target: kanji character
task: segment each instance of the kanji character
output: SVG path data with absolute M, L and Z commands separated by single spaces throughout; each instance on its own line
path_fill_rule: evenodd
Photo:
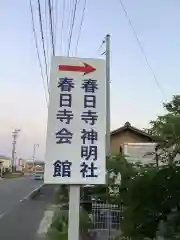
M 60 94 L 60 102 L 59 106 L 62 107 L 71 107 L 72 105 L 72 95 L 70 94 Z
M 69 160 L 62 161 L 58 160 L 53 164 L 54 166 L 54 172 L 53 177 L 71 177 L 71 170 L 72 162 L 67 161 Z
M 99 89 L 98 88 L 97 80 L 88 79 L 84 80 L 84 82 L 82 83 L 82 87 L 81 88 L 85 90 L 86 93 L 95 93 L 95 90 Z
M 69 124 L 70 122 L 70 120 L 72 120 L 74 115 L 73 115 L 72 111 L 71 111 L 64 109 L 65 110 L 60 111 L 62 110 L 58 110 L 58 112 L 56 116 L 57 116 L 57 120 L 58 119 L 62 122 L 64 122 L 65 119 L 66 122 L 64 123 Z
M 81 146 L 81 158 L 85 158 L 85 160 L 89 160 L 92 156 L 93 157 L 92 160 L 97 160 L 97 146 L 93 146 L 89 145 L 91 146 Z
M 84 95 L 84 108 L 96 108 L 96 96 L 94 95 Z
M 66 143 L 71 144 L 71 140 L 72 140 L 73 133 L 69 132 L 66 128 L 62 128 L 61 130 L 56 133 L 56 139 L 60 139 L 59 140 L 55 142 L 58 144 L 61 144 Z
M 98 140 L 98 135 L 97 131 L 93 130 L 95 129 L 88 130 L 84 129 L 80 132 L 82 133 L 81 138 L 82 140 L 83 138 L 83 144 L 87 143 L 86 142 L 87 139 L 90 144 L 94 144 L 94 142 Z
M 61 88 L 61 91 L 64 92 L 71 92 L 72 88 L 74 88 L 74 84 L 73 79 L 65 77 L 66 78 L 60 78 L 58 82 L 58 88 Z
M 98 116 L 96 112 L 89 110 L 87 111 L 82 113 L 81 118 L 83 120 L 87 123 L 91 122 L 90 123 L 90 125 L 94 125 L 96 120 L 98 119 Z
M 96 177 L 97 179 L 98 175 L 96 174 L 95 173 L 98 168 L 96 167 L 95 166 L 94 162 L 91 162 L 89 166 L 87 163 L 88 162 L 84 162 L 80 164 L 81 169 L 80 171 L 81 173 L 83 178 L 92 177 L 90 178 Z

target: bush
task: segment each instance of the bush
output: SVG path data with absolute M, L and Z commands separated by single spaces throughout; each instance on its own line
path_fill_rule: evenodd
M 67 240 L 68 238 L 68 210 L 64 210 L 60 209 L 55 215 L 53 221 L 49 230 L 47 234 L 48 239 L 55 240 Z M 89 229 L 91 229 L 92 225 L 92 222 L 87 212 L 82 208 L 80 208 L 80 228 L 79 226 L 80 235 L 83 236 L 87 234 Z
M 57 188 L 54 200 L 55 205 L 56 204 L 61 204 L 68 203 L 69 198 L 68 195 L 69 192 L 68 187 L 67 185 L 60 185 L 62 186 L 58 186 L 58 188 Z

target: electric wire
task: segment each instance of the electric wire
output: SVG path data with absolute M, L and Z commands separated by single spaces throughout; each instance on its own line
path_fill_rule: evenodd
M 48 72 L 49 74 L 50 66 L 50 59 L 51 61 L 50 57 L 49 44 L 49 38 L 48 23 L 48 19 L 47 15 L 48 16 L 47 1 L 46 0 L 44 1 L 45 5 L 45 8 L 44 6 L 45 10 L 45 31 L 46 47 L 46 55 L 48 68 Z
M 75 21 L 76 14 L 77 4 L 78 1 L 76 0 L 74 6 L 74 8 L 72 18 L 72 23 L 70 29 L 69 39 L 68 44 L 68 49 L 67 54 L 69 57 L 71 45 L 72 39 L 73 30 Z
M 48 0 L 48 4 L 49 14 L 50 30 L 51 39 L 52 49 L 52 55 L 55 56 L 55 53 L 54 40 L 53 27 L 52 12 L 51 2 L 52 1 Z
M 58 9 L 58 5 L 59 1 L 57 0 L 55 0 L 55 2 L 54 7 L 55 5 L 54 10 L 54 40 L 55 52 L 56 54 L 56 41 L 57 39 L 56 40 L 57 36 L 57 32 L 58 20 L 58 15 L 59 13 Z
M 102 55 L 106 54 L 106 51 L 102 52 L 101 51 L 104 44 L 106 43 L 106 40 L 104 38 L 98 50 L 98 54 L 101 52 L 101 56 Z
M 63 36 L 64 26 L 65 12 L 65 0 L 63 0 L 63 3 L 62 16 L 61 30 L 60 41 L 60 52 L 62 52 L 63 42 Z
M 151 73 L 153 77 L 156 84 L 157 84 L 158 88 L 160 91 L 165 101 L 166 101 L 166 97 L 164 92 L 161 87 L 160 83 L 159 83 L 154 71 L 149 61 L 145 51 L 144 50 L 144 49 L 139 39 L 135 29 L 129 16 L 126 8 L 124 4 L 123 5 L 123 0 L 119 0 L 120 3 L 126 18 L 127 18 L 129 24 L 132 30 L 136 40 L 142 53 L 143 54 L 148 67 L 149 67 Z M 175 135 L 174 129 L 173 132 Z
M 31 16 L 32 28 L 35 42 L 35 46 L 38 59 L 40 70 L 41 75 L 43 82 L 43 84 L 45 95 L 46 104 L 48 105 L 48 100 L 46 90 L 46 86 L 45 79 L 43 73 L 42 63 L 41 62 L 40 55 L 39 51 L 38 46 L 37 36 L 34 22 L 34 16 L 33 11 L 32 4 L 31 0 L 29 0 L 30 8 Z
M 133 32 L 135 38 L 142 53 L 144 57 L 147 64 L 156 84 L 164 98 L 165 98 L 165 95 L 161 87 L 160 83 L 159 83 L 154 71 L 149 61 L 147 56 L 141 43 L 134 27 L 128 13 L 126 8 L 122 0 L 119 0 L 119 2 L 123 10 L 125 16 Z
M 70 13 L 67 15 L 67 26 L 69 25 L 69 27 L 67 27 L 67 31 L 67 35 L 65 39 L 67 39 L 69 40 L 65 42 L 67 42 L 67 47 L 66 49 L 68 53 L 68 46 L 70 35 L 71 27 L 73 20 L 73 12 L 74 8 L 75 0 L 70 0 L 69 7 L 68 9 L 68 5 L 66 11 L 66 12 Z
M 46 56 L 45 45 L 44 38 L 43 27 L 42 22 L 41 9 L 40 0 L 38 0 L 38 5 L 39 21 L 40 27 L 41 37 L 43 50 L 44 58 L 45 65 L 46 79 L 48 91 L 49 94 L 49 90 L 48 83 L 49 85 L 48 81 L 49 83 L 48 78 L 48 69 Z
M 84 20 L 86 7 L 87 3 L 87 0 L 84 0 L 84 3 L 82 15 L 81 19 L 80 26 L 78 34 L 78 36 L 75 49 L 75 55 L 77 55 L 77 52 L 80 38 L 83 24 Z

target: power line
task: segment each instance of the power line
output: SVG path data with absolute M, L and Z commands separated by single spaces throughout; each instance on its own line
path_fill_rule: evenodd
M 105 51 L 101 52 L 103 46 L 106 42 L 106 40 L 104 38 L 98 50 L 98 53 L 102 52 L 101 53 L 101 55 L 103 55 L 107 52 Z
M 71 0 L 69 6 L 69 10 L 67 5 L 67 9 L 64 11 L 69 13 L 67 17 L 67 26 L 69 25 L 69 27 L 67 27 L 67 31 L 67 35 L 65 39 L 68 39 L 68 41 L 66 41 L 67 43 L 67 49 L 66 49 L 68 53 L 68 46 L 69 40 L 71 28 L 73 16 L 73 12 L 75 1 L 76 0 Z
M 39 19 L 40 29 L 42 42 L 43 50 L 45 65 L 46 76 L 47 84 L 48 91 L 49 93 L 48 82 L 48 71 L 47 62 L 46 55 L 45 46 L 44 39 L 43 28 L 42 24 L 41 9 L 40 0 L 38 0 L 38 5 Z
M 62 50 L 63 40 L 63 36 L 64 22 L 65 8 L 65 0 L 63 0 L 63 6 L 62 19 L 61 29 L 60 42 L 60 52 Z
M 77 4 L 78 0 L 76 0 L 74 6 L 73 14 L 72 19 L 72 23 L 70 29 L 69 39 L 68 44 L 68 48 L 67 55 L 69 56 L 71 44 L 73 31 L 75 20 L 76 12 Z
M 54 0 L 50 0 L 51 2 L 51 10 L 52 18 L 53 32 L 54 34 L 54 29 L 55 17 L 55 13 L 54 9 L 55 11 L 54 4 Z
M 52 20 L 53 22 L 52 18 L 52 14 L 51 1 L 49 0 L 48 1 L 49 14 L 50 28 L 51 39 L 52 49 L 52 53 L 53 57 L 55 54 L 54 39 L 53 29 L 53 25 Z
M 55 41 L 56 43 L 56 27 L 57 21 L 56 23 L 57 12 L 58 0 L 51 0 L 51 9 L 52 23 L 53 34 L 54 44 L 54 51 L 56 50 L 55 45 L 56 45 Z
M 146 62 L 153 77 L 155 82 L 157 85 L 160 91 L 164 98 L 165 98 L 165 95 L 160 85 L 160 83 L 159 83 L 154 71 L 149 61 L 147 56 L 139 39 L 135 29 L 129 16 L 126 8 L 124 4 L 123 5 L 123 0 L 119 0 L 120 3 L 126 18 L 127 18 L 129 25 L 131 28 L 133 32 L 135 38 L 141 51 L 144 56 Z
M 75 56 L 77 54 L 78 44 L 79 46 L 79 41 L 80 37 L 83 24 L 84 20 L 86 7 L 87 1 L 88 0 L 85 0 L 84 3 L 82 15 L 80 26 L 79 30 L 78 35 L 76 46 L 75 51 Z
M 31 16 L 32 28 L 34 37 L 36 50 L 39 64 L 41 76 L 43 81 L 43 85 L 45 94 L 45 98 L 47 105 L 48 103 L 46 89 L 45 78 L 44 80 L 43 70 L 41 62 L 40 55 L 39 51 L 38 46 L 37 36 L 35 28 L 34 19 L 32 4 L 31 0 L 29 0 L 30 6 Z
M 47 14 L 48 16 L 47 11 L 47 1 L 44 1 L 45 5 L 44 9 L 45 7 L 45 31 L 46 45 L 46 55 L 48 68 L 48 72 L 49 74 L 50 59 L 49 43 L 49 39 L 48 28 L 48 19 Z
M 53 5 L 55 5 L 54 12 L 54 38 L 55 52 L 56 50 L 56 41 L 57 33 L 58 19 L 58 5 L 59 1 L 57 0 L 55 0 L 55 4 Z

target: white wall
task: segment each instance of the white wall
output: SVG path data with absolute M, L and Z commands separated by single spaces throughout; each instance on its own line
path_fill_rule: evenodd
M 11 160 L 5 160 L 1 159 L 3 162 L 3 167 L 6 168 L 10 168 L 11 164 Z
M 156 143 L 125 143 L 123 147 L 124 151 L 124 154 L 127 155 L 127 160 L 130 162 L 141 162 L 142 164 L 155 163 L 155 156 L 153 155 L 145 155 L 148 153 L 155 152 L 155 149 Z

